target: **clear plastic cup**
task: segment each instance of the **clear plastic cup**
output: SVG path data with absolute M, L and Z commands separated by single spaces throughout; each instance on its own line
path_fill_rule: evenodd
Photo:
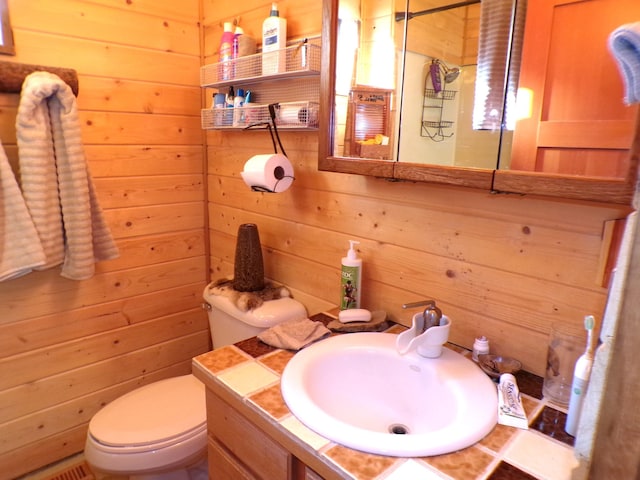
M 587 335 L 585 330 L 581 330 L 578 326 L 561 323 L 553 325 L 549 337 L 547 360 L 547 365 L 543 385 L 543 396 L 560 407 L 568 407 L 574 370 L 577 359 L 585 351 Z

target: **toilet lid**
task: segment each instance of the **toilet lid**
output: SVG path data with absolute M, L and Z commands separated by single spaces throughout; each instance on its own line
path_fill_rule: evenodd
M 140 445 L 160 442 L 183 435 L 189 431 L 197 429 L 206 423 L 206 405 L 204 385 L 192 375 L 186 375 L 156 382 L 139 388 L 126 394 L 110 403 L 94 415 L 89 426 L 89 431 L 93 437 L 101 443 L 113 446 Z

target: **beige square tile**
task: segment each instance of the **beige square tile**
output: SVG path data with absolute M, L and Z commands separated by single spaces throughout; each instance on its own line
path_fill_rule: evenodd
M 538 478 L 549 480 L 570 480 L 572 476 L 572 470 L 578 467 L 579 463 L 575 456 L 571 447 L 551 440 L 543 435 L 536 432 L 521 430 L 506 450 L 504 456 L 505 460 L 524 471 Z
M 421 463 L 411 459 L 403 462 L 388 475 L 384 477 L 384 480 L 442 480 L 443 477 L 439 475 Z
M 291 415 L 280 422 L 282 426 L 295 435 L 301 440 L 311 446 L 315 451 L 319 450 L 329 444 L 329 440 L 313 431 L 300 422 L 295 416 Z
M 278 381 L 279 377 L 265 367 L 255 362 L 247 362 L 236 367 L 225 371 L 218 375 L 218 379 L 227 385 L 237 393 L 242 396 L 266 387 Z

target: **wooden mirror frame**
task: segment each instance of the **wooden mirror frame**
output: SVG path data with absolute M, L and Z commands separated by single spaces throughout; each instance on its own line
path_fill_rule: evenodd
M 338 23 L 338 0 L 323 0 L 323 10 L 322 35 L 323 41 L 320 92 L 321 109 L 320 116 L 318 170 L 323 171 L 364 175 L 397 180 L 416 181 L 459 186 L 508 193 L 540 195 L 561 198 L 631 205 L 635 191 L 640 153 L 637 149 L 629 150 L 629 168 L 624 179 L 611 179 L 570 176 L 534 172 L 418 164 L 405 161 L 380 160 L 363 158 L 339 157 L 334 155 L 335 105 L 336 42 Z M 636 120 L 638 126 L 640 121 Z
M 13 34 L 10 21 L 8 4 L 7 0 L 0 0 L 0 21 L 2 25 L 1 32 L 2 36 L 0 44 L 0 54 L 9 55 L 14 55 L 16 54 Z

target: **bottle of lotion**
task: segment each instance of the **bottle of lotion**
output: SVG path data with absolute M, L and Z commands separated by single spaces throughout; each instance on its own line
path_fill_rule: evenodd
M 271 9 L 270 16 L 263 21 L 262 34 L 262 75 L 271 75 L 286 72 L 286 49 L 286 34 L 287 24 L 286 19 L 279 17 L 279 13 L 277 3 L 273 2 Z
M 342 258 L 341 279 L 341 310 L 352 309 L 360 309 L 361 290 L 362 259 L 358 258 L 354 249 L 354 245 L 360 244 L 356 241 L 350 240 L 350 248 L 347 253 L 347 256 Z

